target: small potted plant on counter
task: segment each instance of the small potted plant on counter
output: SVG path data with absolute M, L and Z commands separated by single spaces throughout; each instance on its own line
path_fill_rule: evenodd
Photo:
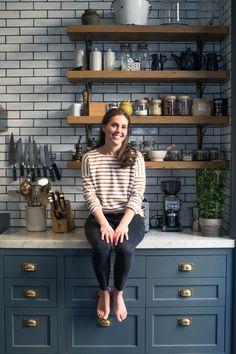
M 199 211 L 199 222 L 202 236 L 220 236 L 223 222 L 222 215 L 224 209 L 225 195 L 225 170 L 219 169 L 205 169 L 199 171 L 197 179 L 197 203 Z

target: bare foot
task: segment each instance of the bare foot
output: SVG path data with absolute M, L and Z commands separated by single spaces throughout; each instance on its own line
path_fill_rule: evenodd
M 127 311 L 123 297 L 123 291 L 119 291 L 115 289 L 114 289 L 113 293 L 114 299 L 114 313 L 117 320 L 117 321 L 121 322 L 124 321 L 127 317 Z
M 107 319 L 109 315 L 110 311 L 110 291 L 108 290 L 105 291 L 99 290 L 99 296 L 97 308 L 97 314 L 98 318 L 103 319 Z

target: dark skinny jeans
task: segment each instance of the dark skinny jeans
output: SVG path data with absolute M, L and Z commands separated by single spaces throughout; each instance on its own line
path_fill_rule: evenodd
M 114 271 L 114 286 L 117 290 L 122 291 L 126 283 L 130 269 L 133 263 L 135 249 L 144 237 L 145 232 L 144 227 L 144 219 L 139 215 L 135 215 L 129 225 L 129 230 L 128 232 L 129 240 L 124 239 L 123 243 L 118 243 L 115 247 L 103 240 L 101 240 L 100 233 L 100 226 L 93 215 L 90 214 L 85 224 L 85 233 L 88 241 L 92 248 L 92 262 L 95 274 L 99 284 L 100 290 L 106 291 L 109 285 L 111 252 L 114 247 L 116 258 L 115 256 Z M 117 227 L 123 215 L 124 214 L 105 214 L 106 218 L 114 230 Z

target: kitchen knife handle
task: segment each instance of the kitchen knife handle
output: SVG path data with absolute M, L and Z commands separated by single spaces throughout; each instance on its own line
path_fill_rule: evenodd
M 35 182 L 36 180 L 35 170 L 32 166 L 31 171 L 31 178 L 32 182 Z
M 47 177 L 47 168 L 44 164 L 43 166 L 43 174 L 46 179 Z
M 21 162 L 20 167 L 20 177 L 24 177 L 24 166 Z
M 41 178 L 41 172 L 39 167 L 37 167 L 37 177 L 40 178 Z M 46 177 L 46 176 L 45 175 L 45 177 Z
M 17 179 L 16 167 L 17 166 L 13 165 L 13 181 L 16 181 Z
M 61 179 L 61 175 L 57 166 L 56 163 L 53 163 L 52 166 L 54 170 L 57 180 L 60 180 Z
M 54 171 L 53 173 L 53 168 L 51 167 L 49 167 L 49 171 L 51 180 L 52 181 L 54 182 L 55 180 Z

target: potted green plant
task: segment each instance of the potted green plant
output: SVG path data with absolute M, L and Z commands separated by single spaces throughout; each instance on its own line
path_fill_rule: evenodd
M 207 236 L 220 236 L 222 227 L 222 214 L 224 209 L 225 195 L 224 189 L 225 187 L 225 171 L 221 169 L 206 169 L 198 171 L 197 182 L 197 204 L 199 212 L 199 222 L 202 235 Z

